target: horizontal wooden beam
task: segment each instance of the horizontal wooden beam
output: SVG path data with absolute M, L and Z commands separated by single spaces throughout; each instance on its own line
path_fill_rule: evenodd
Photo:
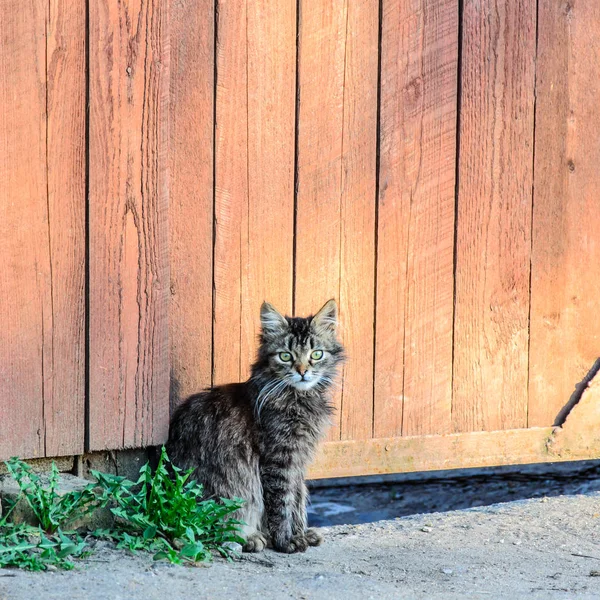
M 307 477 L 313 479 L 379 474 L 468 468 L 591 459 L 600 458 L 600 376 L 596 376 L 590 383 L 578 402 L 572 409 L 562 427 L 552 427 L 464 433 L 455 434 L 342 441 L 323 443 Z
M 548 444 L 554 433 L 554 428 L 523 429 L 439 435 L 374 439 L 324 443 L 309 471 L 308 478 L 341 477 L 376 474 L 439 470 L 542 462 L 548 455 Z

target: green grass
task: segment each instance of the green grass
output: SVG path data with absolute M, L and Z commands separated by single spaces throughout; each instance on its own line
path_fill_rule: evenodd
M 53 465 L 46 484 L 23 462 L 15 458 L 5 463 L 21 490 L 17 500 L 0 522 L 0 567 L 17 567 L 32 570 L 46 570 L 51 567 L 67 569 L 73 568 L 74 560 L 91 554 L 94 538 L 111 539 L 119 549 L 153 552 L 155 560 L 165 559 L 178 564 L 210 560 L 214 551 L 229 559 L 235 554 L 230 545 L 244 542 L 239 534 L 241 523 L 231 518 L 232 513 L 242 506 L 243 501 L 238 499 L 202 499 L 203 487 L 191 478 L 191 471 L 185 472 L 171 464 L 163 447 L 157 469 L 153 472 L 148 463 L 141 467 L 137 481 L 130 481 L 124 477 L 93 471 L 92 475 L 97 480 L 81 491 L 72 491 L 60 495 L 57 490 L 59 477 L 58 469 Z M 85 532 L 69 531 L 69 525 L 86 514 L 107 506 L 116 519 L 113 528 Z M 14 524 L 10 518 L 17 501 L 25 500 L 35 515 L 39 525 Z

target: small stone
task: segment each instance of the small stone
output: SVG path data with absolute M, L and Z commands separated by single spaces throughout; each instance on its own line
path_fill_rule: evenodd
M 236 553 L 241 554 L 243 549 L 241 544 L 236 542 L 227 542 L 223 544 L 223 547 L 227 549 L 232 552 Z
M 427 532 L 426 533 L 432 532 L 432 527 L 428 526 L 425 526 L 421 528 L 422 533 L 423 532 Z
M 591 570 L 589 574 L 590 577 L 600 577 L 600 571 L 598 570 Z
M 451 575 L 453 574 L 453 570 L 448 568 L 444 568 L 443 570 L 442 568 L 442 573 L 443 573 L 447 575 Z

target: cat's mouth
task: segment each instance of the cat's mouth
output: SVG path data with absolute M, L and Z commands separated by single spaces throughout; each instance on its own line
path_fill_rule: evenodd
M 310 389 L 314 387 L 318 382 L 318 378 L 313 378 L 309 380 L 304 379 L 300 379 L 296 381 L 292 381 L 291 386 L 296 389 L 301 391 L 305 391 Z

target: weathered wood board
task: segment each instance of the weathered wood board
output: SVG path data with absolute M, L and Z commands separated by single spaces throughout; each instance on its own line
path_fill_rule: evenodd
M 536 28 L 536 0 L 515 2 L 467 0 L 464 4 L 462 31 L 461 96 L 456 247 L 454 349 L 452 422 L 455 432 L 523 428 L 527 426 L 529 315 L 529 280 L 530 276 Z
M 430 4 L 426 2 L 406 3 L 396 0 L 384 0 L 382 21 L 380 157 L 377 268 L 376 365 L 374 376 L 375 396 L 374 437 L 448 433 L 451 426 L 454 214 L 457 98 L 458 28 L 457 2 L 452 0 Z
M 73 454 L 83 451 L 84 413 L 84 379 L 85 165 L 85 27 L 84 6 L 61 1 L 45 3 L 9 1 L 0 4 L 0 194 L 0 322 L 0 457 L 14 456 L 33 457 Z
M 163 442 L 167 434 L 169 409 L 169 353 L 167 307 L 170 280 L 169 270 L 167 183 L 167 133 L 169 78 L 167 0 L 147 0 L 138 4 L 116 4 L 108 0 L 90 3 L 89 24 L 89 240 L 89 449 L 137 447 Z

